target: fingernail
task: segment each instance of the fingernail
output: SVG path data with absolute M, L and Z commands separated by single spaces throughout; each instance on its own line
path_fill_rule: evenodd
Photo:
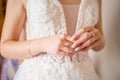
M 75 48 L 76 46 L 76 44 L 74 44 L 70 47 Z
M 72 37 L 71 40 L 72 41 L 75 39 Z
M 71 41 L 73 41 L 75 37 L 74 35 L 71 39 Z
M 80 47 L 79 47 L 74 50 L 75 52 L 80 51 Z

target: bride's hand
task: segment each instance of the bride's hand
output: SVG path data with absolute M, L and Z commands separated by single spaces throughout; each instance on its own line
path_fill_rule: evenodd
M 69 55 L 73 53 L 74 50 L 70 47 L 70 46 L 74 43 L 70 41 L 71 39 L 71 37 L 69 35 L 65 34 L 60 34 L 62 35 L 57 35 L 44 38 L 43 42 L 44 40 L 44 44 L 42 45 L 44 50 L 45 51 L 49 53 L 53 53 L 61 55 L 65 55 L 63 56 L 68 55 Z
M 75 41 L 73 45 L 71 46 L 76 49 L 74 50 L 76 51 L 79 52 L 77 51 L 82 51 L 82 52 L 86 51 L 90 49 L 92 49 L 96 51 L 97 51 L 101 50 L 104 46 L 105 43 L 103 35 L 93 26 L 89 26 L 91 27 L 85 27 L 81 29 L 76 33 L 73 35 L 72 40 Z

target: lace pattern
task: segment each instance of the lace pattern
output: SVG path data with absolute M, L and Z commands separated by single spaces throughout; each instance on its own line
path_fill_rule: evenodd
M 29 59 L 24 60 L 24 61 L 20 66 L 17 72 L 14 80 L 99 80 L 99 79 L 94 70 L 91 59 L 90 58 L 86 51 L 85 53 L 76 53 L 72 58 L 67 56 L 53 55 L 52 55 L 49 53 L 44 53 L 39 56 Z M 64 12 L 62 6 L 59 1 L 60 0 L 27 0 L 27 11 L 26 30 L 27 40 L 35 39 L 38 38 L 46 36 L 50 36 L 58 34 L 62 34 L 66 33 L 66 25 Z M 97 24 L 98 18 L 98 5 L 97 0 L 81 0 L 81 2 L 79 10 L 77 23 L 76 27 L 76 31 L 77 31 L 82 27 L 88 26 Z

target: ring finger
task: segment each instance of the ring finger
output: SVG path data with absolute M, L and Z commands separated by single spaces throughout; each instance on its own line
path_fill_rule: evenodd
M 73 53 L 74 50 L 72 48 L 62 45 L 60 49 L 60 50 L 65 52 L 66 53 Z
M 70 47 L 73 43 L 69 41 L 65 40 L 63 44 L 64 44 L 64 46 Z
M 77 40 L 72 46 L 72 48 L 75 48 L 87 41 L 87 40 L 91 38 L 92 34 L 89 32 L 90 33 L 87 32 L 83 34 L 82 34 L 80 39 Z
M 98 37 L 94 37 L 92 38 L 91 38 L 84 43 L 80 46 L 80 49 L 83 49 L 91 45 L 96 41 L 100 39 Z

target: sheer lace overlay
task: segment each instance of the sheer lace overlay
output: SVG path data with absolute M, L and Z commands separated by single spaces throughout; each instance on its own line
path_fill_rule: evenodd
M 88 52 L 83 52 L 85 53 L 77 53 L 73 56 L 71 57 L 67 56 L 53 55 L 49 53 L 40 53 L 42 54 L 38 56 L 33 58 L 27 59 L 26 58 L 20 66 L 15 76 L 14 80 L 99 80 L 99 79 L 94 70 L 94 68 L 92 62 L 87 53 Z M 66 26 L 64 11 L 62 6 L 59 1 L 60 0 L 27 0 L 27 9 L 26 13 L 27 17 L 26 22 L 26 32 L 27 40 L 35 39 L 46 36 L 50 36 L 58 34 L 62 34 L 67 33 Z M 88 26 L 91 25 L 95 25 L 98 21 L 98 1 L 96 0 L 81 0 L 81 5 L 80 3 L 79 9 L 76 27 L 75 32 L 76 32 L 82 27 Z

